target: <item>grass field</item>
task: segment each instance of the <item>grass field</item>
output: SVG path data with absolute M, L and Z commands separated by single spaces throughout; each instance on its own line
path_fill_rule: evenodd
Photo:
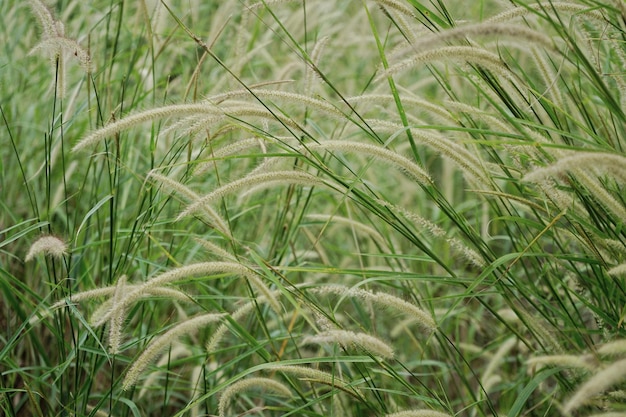
M 13 416 L 364 416 L 411 417 L 626 416 L 626 14 L 623 0 L 523 1 L 478 0 L 238 1 L 9 0 L 0 2 L 0 197 L 0 415 Z

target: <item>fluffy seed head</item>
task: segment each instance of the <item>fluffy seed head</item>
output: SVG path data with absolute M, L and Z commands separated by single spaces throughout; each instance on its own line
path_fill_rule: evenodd
M 341 330 L 330 330 L 314 336 L 309 336 L 304 339 L 304 344 L 318 344 L 337 343 L 345 349 L 356 349 L 365 351 L 373 355 L 379 356 L 386 359 L 393 359 L 394 355 L 393 349 L 384 342 L 373 336 L 363 333 L 356 333 L 351 331 Z
M 569 400 L 564 406 L 563 411 L 564 415 L 568 415 L 574 410 L 580 407 L 593 397 L 605 391 L 614 385 L 626 379 L 626 358 L 614 363 L 597 373 L 583 384 Z
M 266 391 L 272 392 L 276 394 L 288 397 L 292 395 L 291 391 L 283 384 L 268 378 L 255 377 L 241 380 L 229 386 L 222 394 L 219 401 L 218 408 L 219 416 L 222 417 L 226 415 L 227 409 L 232 398 L 237 394 L 252 388 L 260 388 Z
M 31 260 L 37 255 L 42 253 L 48 256 L 55 258 L 60 259 L 67 254 L 67 244 L 58 237 L 46 235 L 39 238 L 32 244 L 25 258 L 26 263 Z

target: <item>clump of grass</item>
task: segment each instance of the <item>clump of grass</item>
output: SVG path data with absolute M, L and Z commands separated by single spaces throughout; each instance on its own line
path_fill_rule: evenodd
M 6 25 L 0 30 L 3 97 L 0 110 L 11 153 L 1 157 L 0 182 L 4 197 L 0 217 L 1 413 L 8 415 L 227 415 L 244 410 L 255 415 L 481 416 L 621 413 L 618 388 L 623 379 L 626 238 L 623 225 L 626 218 L 624 155 L 626 84 L 623 79 L 624 6 L 621 1 L 512 3 L 443 1 L 430 3 L 398 0 L 355 2 L 198 2 L 181 5 L 127 3 L 100 7 L 76 2 L 51 7 L 35 0 L 27 8 L 11 2 L 0 3 Z M 68 73 L 67 59 L 76 59 L 85 71 Z M 42 52 L 52 61 L 53 75 L 36 55 Z M 54 94 L 41 94 L 52 82 Z

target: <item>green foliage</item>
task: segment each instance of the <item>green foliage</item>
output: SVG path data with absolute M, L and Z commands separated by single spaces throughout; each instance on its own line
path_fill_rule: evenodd
M 626 132 L 626 7 L 622 1 L 528 2 L 379 0 L 358 2 L 296 1 L 157 2 L 55 2 L 53 7 L 34 1 L 0 3 L 0 90 L 1 132 L 0 201 L 0 411 L 5 415 L 208 415 L 425 416 L 619 415 L 624 412 L 626 269 L 626 155 L 624 151 Z

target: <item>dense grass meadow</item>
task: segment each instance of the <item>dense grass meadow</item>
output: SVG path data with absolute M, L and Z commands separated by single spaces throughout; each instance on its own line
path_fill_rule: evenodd
M 149 0 L 1 0 L 0 15 L 0 416 L 230 416 L 515 417 L 519 416 L 626 417 L 626 3 L 621 0 L 344 0 L 251 1 Z

